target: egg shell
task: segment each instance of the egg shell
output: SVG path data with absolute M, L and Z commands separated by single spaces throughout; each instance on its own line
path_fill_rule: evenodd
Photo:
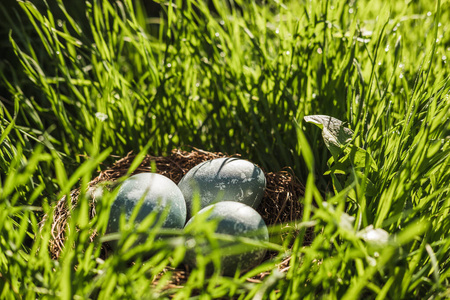
M 201 163 L 194 167 L 185 174 L 178 185 L 183 194 L 186 201 L 187 211 L 188 218 L 192 215 L 193 202 L 195 195 L 199 195 L 200 202 L 199 209 L 220 201 L 234 201 L 246 204 L 256 209 L 261 202 L 266 185 L 266 179 L 263 171 L 256 165 L 246 160 L 235 158 L 218 158 Z
M 211 205 L 204 208 L 188 221 L 185 228 L 193 223 L 195 224 L 197 218 L 203 214 L 208 214 L 207 220 L 217 220 L 217 226 L 214 233 L 224 234 L 236 237 L 245 237 L 260 241 L 269 241 L 268 228 L 259 213 L 249 206 L 242 203 L 230 201 L 223 201 Z M 245 244 L 235 239 L 231 241 L 219 240 L 219 246 L 223 253 L 220 258 L 221 262 L 221 273 L 230 276 L 234 275 L 237 269 L 244 271 L 249 269 L 257 265 L 265 255 L 266 249 L 254 246 Z M 186 241 L 187 249 L 185 257 L 185 262 L 193 269 L 196 265 L 196 251 L 201 251 L 202 255 L 208 255 L 211 250 L 210 245 L 199 245 L 199 249 L 188 245 L 196 245 L 195 238 L 190 238 Z M 212 264 L 207 266 L 207 272 L 211 273 L 213 269 Z M 239 247 L 239 254 L 231 251 L 234 248 Z
M 167 216 L 162 224 L 162 228 L 183 228 L 186 221 L 186 206 L 184 198 L 178 186 L 170 179 L 162 175 L 154 173 L 142 173 L 131 176 L 122 183 L 111 207 L 109 220 L 106 233 L 113 233 L 119 231 L 119 222 L 121 214 L 125 213 L 125 220 L 128 222 L 136 206 L 143 198 L 143 202 L 135 219 L 136 226 L 146 218 L 151 212 L 157 212 L 158 218 L 165 214 L 167 209 Z

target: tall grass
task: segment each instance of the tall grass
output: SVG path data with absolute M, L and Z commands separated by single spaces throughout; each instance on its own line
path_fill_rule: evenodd
M 0 63 L 1 92 L 0 155 L 0 298 L 7 298 L 160 298 L 199 298 L 282 299 L 319 298 L 342 299 L 365 298 L 375 299 L 448 298 L 450 227 L 449 220 L 450 147 L 450 88 L 448 67 L 450 2 L 441 1 L 394 2 L 387 4 L 381 1 L 228 1 L 171 1 L 160 3 L 157 11 L 145 10 L 146 2 L 126 0 L 113 2 L 96 0 L 75 4 L 56 1 L 23 1 L 0 4 L 4 26 L 3 35 L 10 42 Z M 155 286 L 151 281 L 166 267 L 178 267 L 185 253 L 184 234 L 180 232 L 164 246 L 151 239 L 141 247 L 102 259 L 99 240 L 89 241 L 93 229 L 104 234 L 111 195 L 104 196 L 95 219 L 89 219 L 88 197 L 83 195 L 71 218 L 65 249 L 59 260 L 53 260 L 47 250 L 51 233 L 49 220 L 39 224 L 44 213 L 51 214 L 53 203 L 76 186 L 86 187 L 96 172 L 130 151 L 160 154 L 188 146 L 240 154 L 272 172 L 289 165 L 306 186 L 303 220 L 296 224 L 300 230 L 292 245 L 265 245 L 279 254 L 253 271 L 231 278 L 215 274 L 208 278 L 203 267 L 193 270 L 183 289 L 164 289 L 171 273 L 167 272 Z M 359 146 L 366 154 L 362 160 L 343 152 L 336 158 L 326 148 L 319 128 L 301 121 L 305 115 L 328 115 L 340 119 L 355 132 L 346 149 Z M 313 224 L 316 236 L 311 245 L 303 246 L 304 228 Z M 290 270 L 279 272 L 276 265 L 290 255 Z M 260 283 L 245 280 L 263 271 L 270 272 Z M 130 244 L 136 236 L 127 230 L 122 243 Z M 144 254 L 158 248 L 157 254 L 147 259 Z

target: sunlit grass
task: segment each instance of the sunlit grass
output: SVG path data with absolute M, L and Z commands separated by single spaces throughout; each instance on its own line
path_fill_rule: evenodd
M 144 1 L 93 1 L 65 6 L 62 1 L 24 1 L 0 4 L 6 53 L 0 62 L 1 119 L 0 130 L 0 298 L 160 298 L 174 296 L 176 300 L 193 297 L 256 299 L 400 299 L 449 297 L 450 224 L 448 220 L 450 175 L 450 88 L 448 62 L 450 55 L 450 1 L 385 2 L 381 1 L 268 1 L 264 5 L 246 1 L 172 1 L 156 4 L 157 11 L 144 11 Z M 264 245 L 279 254 L 251 272 L 232 278 L 217 274 L 207 277 L 204 268 L 193 270 L 183 289 L 165 289 L 170 271 L 155 284 L 151 283 L 165 267 L 178 268 L 184 255 L 184 233 L 180 231 L 164 246 L 152 240 L 128 253 L 103 257 L 100 250 L 101 238 L 90 241 L 93 228 L 104 234 L 109 210 L 100 208 L 93 219 L 89 219 L 88 198 L 82 195 L 70 218 L 65 250 L 57 261 L 47 251 L 51 234 L 50 221 L 39 224 L 44 213 L 51 214 L 54 202 L 77 186 L 84 190 L 96 172 L 131 151 L 160 155 L 187 146 L 242 155 L 272 172 L 290 166 L 306 187 L 303 219 L 293 243 Z M 332 159 L 318 127 L 302 121 L 305 114 L 334 116 L 355 132 L 347 148 L 359 147 L 367 154 L 364 161 L 341 155 Z M 302 246 L 306 228 L 314 224 L 315 238 L 310 246 Z M 291 255 L 290 268 L 280 273 L 275 266 Z M 250 282 L 245 279 L 264 271 L 270 272 L 261 282 Z M 367 232 L 388 234 L 388 241 L 367 238 Z M 106 195 L 98 205 L 107 208 L 112 198 Z M 132 233 L 121 241 L 131 243 L 135 237 Z M 151 250 L 159 249 L 156 256 L 144 257 Z M 377 167 L 370 168 L 372 157 Z

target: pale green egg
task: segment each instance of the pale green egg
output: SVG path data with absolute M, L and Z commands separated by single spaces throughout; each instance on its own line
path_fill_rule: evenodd
M 162 228 L 183 228 L 186 221 L 186 205 L 183 195 L 177 185 L 170 179 L 162 175 L 154 173 L 141 173 L 132 176 L 125 180 L 121 185 L 112 205 L 110 212 L 110 216 L 107 228 L 107 233 L 119 232 L 119 222 L 121 214 L 123 213 L 126 221 L 129 221 L 134 209 L 142 200 L 142 204 L 134 221 L 135 227 L 142 222 L 149 214 L 153 213 L 157 214 L 156 222 L 161 217 L 166 216 L 162 223 Z

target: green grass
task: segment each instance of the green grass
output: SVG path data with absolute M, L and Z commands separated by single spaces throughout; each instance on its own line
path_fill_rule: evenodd
M 0 298 L 169 298 L 309 299 L 437 299 L 450 297 L 450 223 L 448 217 L 450 207 L 450 89 L 448 61 L 450 54 L 450 1 L 442 1 L 286 1 L 170 1 L 150 4 L 145 1 L 89 1 L 76 4 L 56 0 L 48 1 L 12 1 L 0 3 L 1 26 L 0 93 Z M 191 146 L 206 150 L 240 154 L 272 172 L 289 165 L 306 186 L 304 218 L 296 225 L 302 228 L 291 245 L 264 245 L 280 254 L 251 272 L 236 277 L 205 276 L 203 267 L 192 271 L 184 289 L 163 290 L 168 274 L 155 287 L 150 282 L 165 266 L 178 267 L 184 255 L 184 233 L 176 232 L 177 237 L 162 245 L 151 239 L 143 246 L 101 260 L 100 240 L 89 241 L 92 229 L 104 233 L 111 196 L 105 196 L 95 218 L 89 219 L 87 198 L 82 195 L 70 221 L 66 247 L 59 260 L 52 260 L 48 250 L 51 222 L 39 223 L 44 212 L 51 214 L 53 203 L 74 188 L 87 185 L 97 172 L 131 151 L 160 155 Z M 333 157 L 325 145 L 320 128 L 303 121 L 305 115 L 332 115 L 356 133 Z M 372 225 L 390 236 L 386 243 L 377 238 L 371 242 L 362 231 Z M 304 227 L 313 223 L 316 237 L 310 246 L 303 246 Z M 290 270 L 280 273 L 275 265 L 291 255 Z M 265 270 L 271 272 L 258 284 L 245 279 Z M 142 255 L 151 249 L 160 249 L 149 259 Z M 129 238 L 122 241 L 131 244 L 135 235 L 126 228 Z M 207 230 L 197 235 L 215 240 Z

